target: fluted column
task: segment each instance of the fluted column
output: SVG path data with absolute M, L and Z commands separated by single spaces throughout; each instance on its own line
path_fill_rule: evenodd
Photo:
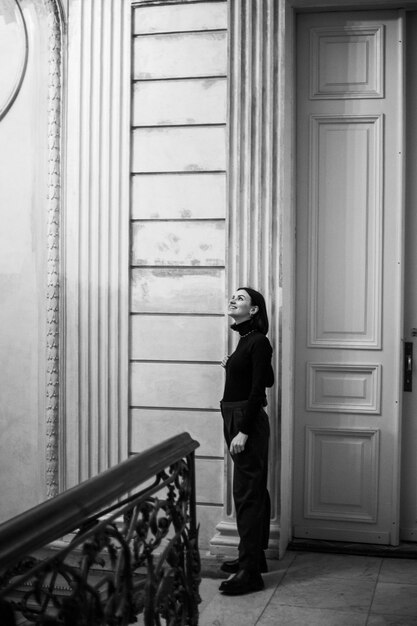
M 63 415 L 64 429 L 63 448 L 63 487 L 69 487 L 115 464 L 127 456 L 128 358 L 129 149 L 130 63 L 130 2 L 115 0 L 69 0 L 68 6 L 67 115 L 66 137 L 67 141 L 65 223 L 63 234 L 65 288 L 64 299 L 64 327 L 65 340 L 63 360 L 65 381 Z
M 274 347 L 274 363 L 277 381 L 268 398 L 271 433 L 269 482 L 272 504 L 270 556 L 278 555 L 279 487 L 279 467 L 278 424 L 280 316 L 279 259 L 279 226 L 277 196 L 277 53 L 278 8 L 276 0 L 229 0 L 230 63 L 229 68 L 229 142 L 228 189 L 229 193 L 228 240 L 228 287 L 229 293 L 241 285 L 253 286 L 265 295 L 271 323 L 269 337 Z M 211 543 L 211 550 L 215 553 L 231 552 L 238 542 L 232 495 L 232 463 L 226 454 L 225 479 L 225 490 L 223 518 Z M 229 333 L 229 354 L 233 349 L 234 337 Z

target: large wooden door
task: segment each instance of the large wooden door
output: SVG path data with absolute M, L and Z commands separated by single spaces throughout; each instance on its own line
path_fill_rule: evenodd
M 294 537 L 390 544 L 398 543 L 399 509 L 399 448 L 402 246 L 402 92 L 402 19 L 398 11 L 306 14 L 298 17 L 297 38 L 297 253 L 296 330 L 296 375 L 295 392 L 293 529 Z

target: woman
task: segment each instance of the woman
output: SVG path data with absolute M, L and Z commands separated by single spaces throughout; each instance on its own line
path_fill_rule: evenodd
M 234 464 L 233 485 L 233 494 L 236 512 L 237 527 L 240 539 L 237 559 L 223 562 L 221 570 L 236 574 L 222 583 L 219 590 L 228 595 L 237 595 L 260 590 L 265 586 L 260 572 L 268 571 L 264 550 L 268 547 L 270 516 L 270 501 L 267 484 L 269 426 L 268 417 L 263 408 L 266 404 L 265 387 L 273 386 L 274 376 L 271 364 L 272 348 L 266 336 L 269 324 L 263 295 L 251 288 L 245 287 L 238 289 L 229 302 L 228 315 L 235 321 L 231 328 L 241 335 L 236 350 L 230 357 L 225 357 L 222 364 L 226 371 L 224 394 L 221 403 L 225 439 Z

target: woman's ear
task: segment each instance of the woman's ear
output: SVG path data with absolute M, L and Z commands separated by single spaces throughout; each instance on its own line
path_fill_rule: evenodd
M 258 313 L 259 309 L 259 307 L 258 306 L 255 306 L 251 307 L 250 311 L 250 315 L 253 316 L 257 313 Z

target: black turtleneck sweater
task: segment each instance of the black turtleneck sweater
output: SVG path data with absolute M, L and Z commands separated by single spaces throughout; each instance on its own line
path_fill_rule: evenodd
M 252 423 L 265 403 L 265 386 L 271 387 L 274 381 L 274 376 L 271 363 L 271 359 L 273 350 L 267 337 L 257 330 L 253 330 L 252 320 L 248 320 L 233 327 L 240 335 L 240 339 L 235 351 L 229 358 L 226 365 L 226 376 L 223 401 L 227 402 L 248 401 L 245 418 L 241 423 L 240 431 L 246 434 L 250 432 Z

